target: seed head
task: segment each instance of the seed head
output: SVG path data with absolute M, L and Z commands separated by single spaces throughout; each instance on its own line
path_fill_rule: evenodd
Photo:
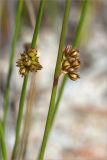
M 38 69 L 39 71 L 42 67 L 39 62 L 38 59 L 40 57 L 37 57 L 37 50 L 35 49 L 29 48 L 31 49 L 26 50 L 25 52 L 21 54 L 21 58 L 16 62 L 18 64 L 15 66 L 19 67 L 19 72 L 22 76 L 26 76 L 24 75 L 28 74 L 29 71 L 33 72 L 37 72 Z
M 75 81 L 76 80 L 80 77 L 79 76 L 77 73 L 77 69 L 81 68 L 80 67 L 79 52 L 79 50 L 75 49 L 73 49 L 71 45 L 66 45 L 68 46 L 64 49 L 63 54 L 62 70 L 62 71 L 67 74 L 70 79 Z

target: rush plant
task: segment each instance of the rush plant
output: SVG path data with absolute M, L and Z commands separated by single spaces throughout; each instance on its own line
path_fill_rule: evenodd
M 70 0 L 66 0 L 65 12 L 63 20 L 62 29 L 60 40 L 58 55 L 55 71 L 53 85 L 51 97 L 49 109 L 46 124 L 43 139 L 39 154 L 38 160 L 43 160 L 46 147 L 48 139 L 49 139 L 49 134 L 50 132 L 55 119 L 58 109 L 61 99 L 65 86 L 65 85 L 67 81 L 67 77 L 65 73 L 65 75 L 60 86 L 60 88 L 58 94 L 58 98 L 56 99 L 56 92 L 58 83 L 58 79 L 60 74 L 61 60 L 62 62 L 64 44 L 65 40 L 66 32 L 67 23 L 69 15 L 70 5 Z M 89 0 L 84 0 L 83 2 L 83 6 L 79 22 L 77 27 L 76 34 L 73 45 L 73 50 L 75 51 L 76 47 L 77 47 L 80 40 L 82 30 L 85 20 L 86 15 L 88 8 Z M 80 77 L 75 72 L 71 72 L 74 74 L 70 74 L 70 72 L 68 75 L 70 79 L 75 80 Z M 79 66 L 79 60 L 77 66 Z M 71 48 L 71 52 L 72 54 L 72 50 Z M 56 102 L 54 101 L 56 100 Z
M 42 18 L 45 5 L 45 0 L 41 0 L 40 3 L 39 12 L 38 10 L 37 20 L 35 26 L 35 28 L 32 40 L 31 47 L 30 51 L 26 51 L 28 52 L 23 55 L 25 55 L 23 60 L 23 56 L 22 54 L 22 59 L 20 60 L 22 64 L 22 68 L 24 66 L 24 77 L 22 89 L 20 98 L 19 109 L 17 121 L 16 127 L 16 131 L 15 142 L 12 155 L 12 160 L 15 160 L 17 156 L 17 151 L 19 142 L 20 132 L 21 125 L 23 112 L 24 105 L 26 93 L 26 89 L 28 80 L 29 71 L 31 71 L 31 66 L 32 68 L 34 65 L 34 68 L 36 64 L 32 64 L 33 62 L 37 63 L 38 59 L 37 61 L 37 57 L 35 57 L 35 54 L 34 49 L 36 46 L 37 37 L 39 32 L 41 22 Z M 28 60 L 30 60 L 31 60 L 31 64 L 29 68 L 28 61 Z M 26 57 L 27 54 L 27 63 L 25 58 Z M 21 68 L 21 63 L 19 67 L 20 67 L 20 70 Z M 25 64 L 26 61 L 27 65 L 23 65 Z M 30 57 L 30 59 L 29 59 L 28 54 Z M 22 70 L 21 69 L 21 74 L 22 74 Z M 25 72 L 27 69 L 27 73 Z M 35 71 L 33 68 L 32 70 Z M 34 57 L 34 62 L 33 60 Z
M 66 36 L 68 24 L 70 8 L 71 0 L 65 0 L 65 6 L 62 24 L 62 28 L 61 31 L 58 51 L 55 69 L 54 73 L 52 90 L 51 95 L 48 113 L 43 137 L 41 146 L 38 155 L 37 160 L 43 160 L 44 158 L 46 148 L 49 137 L 55 118 L 56 117 L 61 100 L 68 77 L 69 78 L 74 81 L 80 78 L 78 72 L 78 70 L 80 66 L 80 62 L 79 57 L 80 53 L 78 49 L 77 48 L 80 41 L 81 37 L 82 30 L 84 25 L 89 4 L 89 0 L 84 0 L 82 1 L 83 5 L 81 13 L 79 22 L 77 26 L 75 38 L 73 44 L 74 45 L 71 45 L 71 41 L 67 46 L 65 46 Z M 42 69 L 42 66 L 39 61 L 38 53 L 38 49 L 35 48 L 36 46 L 38 36 L 40 29 L 41 24 L 45 6 L 46 0 L 40 0 L 40 3 L 36 20 L 36 23 L 34 27 L 34 31 L 31 44 L 29 48 L 25 49 L 23 53 L 20 54 L 20 58 L 18 59 L 16 63 L 17 67 L 19 67 L 19 74 L 23 79 L 23 83 L 20 97 L 18 114 L 17 119 L 15 134 L 15 142 L 13 148 L 11 160 L 22 159 L 24 159 L 24 154 L 26 149 L 26 145 L 28 142 L 28 138 L 30 127 L 27 127 L 27 124 L 31 125 L 32 107 L 33 95 L 33 91 L 34 87 L 33 86 L 35 83 L 35 72 Z M 4 98 L 3 108 L 4 110 L 3 115 L 3 119 L 2 123 L 0 120 L 0 147 L 2 154 L 2 156 L 3 160 L 7 160 L 8 159 L 5 140 L 5 127 L 8 110 L 9 97 L 10 89 L 10 85 L 11 79 L 14 60 L 16 44 L 18 37 L 19 29 L 20 27 L 21 17 L 23 6 L 23 0 L 18 0 L 18 5 L 16 14 L 15 27 L 14 33 L 12 38 L 11 51 L 8 71 L 5 91 Z M 24 106 L 26 95 L 27 85 L 29 76 L 29 72 L 32 72 L 32 79 L 30 89 L 28 105 L 26 111 L 25 121 L 23 134 L 22 137 L 22 146 L 19 145 L 20 137 L 22 122 Z M 64 74 L 64 78 L 63 78 L 58 91 L 58 95 L 56 99 L 59 78 L 61 74 Z M 27 6 L 29 9 L 29 6 L 27 2 Z M 34 17 L 35 15 L 34 13 L 33 20 L 34 22 Z M 19 156 L 18 153 L 22 153 Z M 32 18 L 31 21 L 32 23 Z

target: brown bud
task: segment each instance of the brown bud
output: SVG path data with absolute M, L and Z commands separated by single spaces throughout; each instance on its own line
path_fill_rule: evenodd
M 77 50 L 73 49 L 70 53 L 69 51 L 69 56 L 75 58 L 77 58 L 79 55 L 79 50 Z
M 20 67 L 19 73 L 23 76 L 24 76 L 28 73 L 27 72 L 26 68 L 21 69 Z
M 64 50 L 63 52 L 65 56 L 66 58 L 72 50 L 72 46 L 71 45 L 67 45 L 67 46 Z
M 75 71 L 75 69 L 71 67 L 71 68 L 68 69 L 67 72 L 70 73 Z
M 75 60 L 77 59 L 75 58 L 73 58 L 69 56 L 68 55 L 67 59 L 71 65 Z
M 25 67 L 26 66 L 30 66 L 32 62 L 30 61 L 32 60 L 28 60 L 24 62 Z
M 62 70 L 67 71 L 70 67 L 70 65 L 69 61 L 65 60 L 64 61 L 62 64 Z
M 69 78 L 74 81 L 78 79 L 79 78 L 80 78 L 78 74 L 74 72 L 70 72 L 72 73 L 68 73 Z
M 78 69 L 80 66 L 80 61 L 81 60 L 77 59 L 75 61 L 71 63 L 71 65 L 74 69 Z

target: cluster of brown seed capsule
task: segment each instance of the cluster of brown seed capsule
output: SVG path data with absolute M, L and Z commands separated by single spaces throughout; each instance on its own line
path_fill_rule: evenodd
M 31 49 L 26 50 L 25 52 L 21 54 L 21 58 L 16 62 L 18 67 L 19 67 L 19 73 L 23 76 L 27 75 L 29 71 L 33 72 L 37 72 L 38 69 L 39 71 L 42 67 L 40 64 L 38 60 L 37 54 L 37 50 L 35 49 L 29 48 Z
M 66 45 L 68 46 L 64 49 L 63 54 L 64 55 L 63 60 L 62 67 L 62 71 L 67 74 L 70 79 L 74 81 L 78 79 L 79 78 L 80 78 L 77 72 L 77 71 L 80 67 L 79 52 L 79 50 L 75 49 L 73 49 L 71 45 Z

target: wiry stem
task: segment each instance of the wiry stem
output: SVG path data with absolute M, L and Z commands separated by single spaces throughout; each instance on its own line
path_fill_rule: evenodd
M 2 153 L 3 160 L 7 160 L 7 154 L 5 140 L 4 132 L 1 121 L 0 123 L 0 141 Z
M 12 72 L 14 59 L 16 44 L 18 36 L 21 18 L 22 9 L 23 5 L 23 0 L 19 0 L 18 3 L 17 13 L 16 16 L 15 29 L 12 40 L 11 51 L 9 65 L 8 73 L 7 77 L 6 86 L 4 97 L 4 102 L 3 107 L 4 111 L 3 120 L 3 125 L 5 129 L 6 118 L 7 118 L 8 107 L 9 99 L 10 85 Z
M 47 142 L 49 135 L 50 128 L 51 124 L 51 119 L 53 114 L 55 101 L 57 88 L 58 82 L 59 77 L 61 69 L 61 64 L 63 51 L 65 40 L 66 33 L 67 29 L 68 20 L 70 8 L 70 0 L 66 0 L 66 3 L 64 16 L 63 21 L 61 34 L 60 38 L 60 42 L 59 47 L 57 60 L 56 65 L 54 76 L 53 86 L 51 96 L 50 104 L 47 118 L 45 130 L 42 143 L 39 154 L 38 159 L 39 160 L 43 160 L 46 147 Z
M 21 94 L 19 106 L 19 110 L 18 115 L 16 129 L 16 135 L 15 142 L 12 155 L 12 160 L 16 160 L 17 152 L 17 150 L 19 142 L 20 131 L 22 119 L 24 104 L 26 94 L 26 90 L 28 78 L 28 74 L 27 76 L 25 76 L 23 83 Z M 34 32 L 32 41 L 31 46 L 31 48 L 35 48 L 36 43 L 38 34 L 40 27 L 41 21 L 43 14 L 45 4 L 45 0 L 41 0 L 39 9 L 37 17 L 37 19 Z
M 31 79 L 29 92 L 28 96 L 27 107 L 25 114 L 25 117 L 23 129 L 21 139 L 20 148 L 18 154 L 18 159 L 22 160 L 25 159 L 26 152 L 28 144 L 29 135 L 31 126 L 32 114 L 33 101 L 35 90 L 35 85 L 36 73 L 34 73 L 33 75 L 32 73 Z M 30 1 L 29 3 L 29 0 L 25 0 L 28 12 L 30 19 L 31 24 L 34 29 L 35 25 L 35 19 L 36 21 L 34 10 L 33 5 Z
M 28 143 L 28 139 L 30 131 L 31 126 L 32 114 L 32 110 L 34 97 L 35 87 L 35 80 L 36 74 L 32 74 L 29 93 L 28 97 L 27 106 L 27 107 L 25 115 L 24 125 L 22 134 L 21 143 L 20 147 L 19 156 L 18 156 L 20 160 L 23 160 L 26 152 L 26 150 Z
M 85 21 L 86 15 L 88 8 L 89 0 L 84 0 L 83 3 L 83 5 L 81 14 L 79 22 L 77 27 L 76 34 L 73 45 L 73 48 L 76 48 L 77 47 L 80 40 L 82 29 Z M 59 105 L 62 97 L 65 85 L 67 81 L 67 76 L 65 75 L 60 86 L 57 100 L 56 101 L 54 112 L 52 118 L 52 122 L 51 127 L 52 127 L 56 114 L 58 110 Z
M 23 86 L 22 85 L 22 90 L 20 99 L 19 108 L 18 117 L 17 121 L 16 130 L 15 142 L 12 155 L 12 160 L 16 160 L 17 153 L 17 149 L 19 141 L 20 129 L 22 120 L 23 110 L 24 104 L 26 93 L 26 89 L 27 85 L 28 75 L 26 75 L 24 79 Z

